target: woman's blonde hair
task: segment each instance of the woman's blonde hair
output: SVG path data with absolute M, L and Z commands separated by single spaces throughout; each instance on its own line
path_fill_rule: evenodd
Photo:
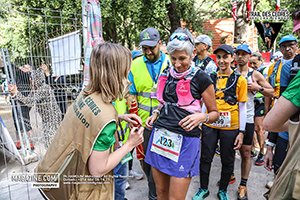
M 94 47 L 91 54 L 90 63 L 90 82 L 84 91 L 86 95 L 88 95 L 96 92 L 100 94 L 104 102 L 109 103 L 118 99 L 122 99 L 128 92 L 129 81 L 127 79 L 131 64 L 131 54 L 130 50 L 123 46 L 119 44 L 107 43 L 103 43 Z

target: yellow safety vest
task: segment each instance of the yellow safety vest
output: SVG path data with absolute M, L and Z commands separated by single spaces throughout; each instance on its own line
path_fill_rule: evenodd
M 146 63 L 144 61 L 144 56 L 137 58 L 132 62 L 131 72 L 133 76 L 134 83 L 138 94 L 137 95 L 138 109 L 138 114 L 141 118 L 144 126 L 146 120 L 150 115 L 153 110 L 156 109 L 159 104 L 158 100 L 156 98 L 156 89 L 157 84 L 153 82 L 153 81 L 148 71 Z M 169 59 L 167 55 L 166 55 L 161 68 L 160 74 L 167 67 L 169 63 Z
M 118 122 L 118 128 L 117 130 L 121 140 L 122 140 L 123 145 L 128 139 L 129 135 L 129 130 L 128 123 L 125 121 L 120 121 L 122 122 Z M 125 99 L 121 100 L 116 100 L 114 104 L 115 109 L 116 109 L 118 114 L 124 114 L 128 113 L 128 111 L 126 101 Z

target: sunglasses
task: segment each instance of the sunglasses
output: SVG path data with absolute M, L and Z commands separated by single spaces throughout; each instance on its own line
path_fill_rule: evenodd
M 172 40 L 176 39 L 180 41 L 190 41 L 192 45 L 193 44 L 194 46 L 193 40 L 192 42 L 191 38 L 184 34 L 172 34 L 169 40 L 170 41 L 174 41 Z

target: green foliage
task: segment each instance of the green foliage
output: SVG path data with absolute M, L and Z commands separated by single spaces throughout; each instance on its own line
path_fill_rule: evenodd
M 206 20 L 220 18 L 227 18 L 231 17 L 232 2 L 228 0 L 159 0 L 100 0 L 103 28 L 103 36 L 106 41 L 117 42 L 127 46 L 132 49 L 138 46 L 139 42 L 139 32 L 144 29 L 151 26 L 157 28 L 161 35 L 163 41 L 167 41 L 172 31 L 176 29 L 181 18 L 188 22 L 187 28 L 191 28 L 198 33 L 204 33 L 203 24 Z M 0 0 L 1 5 L 4 5 L 0 9 L 0 47 L 8 47 L 15 53 L 16 57 L 23 57 L 28 56 L 29 52 L 37 52 L 40 47 L 45 48 L 47 40 L 78 29 L 82 29 L 82 21 L 81 16 L 82 10 L 81 5 L 81 1 L 59 0 Z M 262 0 L 253 0 L 256 11 L 274 10 L 276 1 Z M 299 7 L 299 1 L 281 0 L 281 8 L 286 8 L 291 12 Z M 292 23 L 290 19 L 284 24 L 278 37 L 291 33 L 292 27 Z M 262 46 L 262 41 L 259 39 L 259 46 Z M 245 3 L 246 0 L 237 0 Z M 8 12 L 8 8 L 13 8 L 9 11 Z

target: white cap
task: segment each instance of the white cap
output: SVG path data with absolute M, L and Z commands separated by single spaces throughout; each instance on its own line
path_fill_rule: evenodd
M 210 37 L 206 35 L 198 35 L 200 36 L 196 37 L 195 42 L 195 44 L 199 43 L 203 43 L 209 46 L 210 48 L 212 45 L 212 41 Z

